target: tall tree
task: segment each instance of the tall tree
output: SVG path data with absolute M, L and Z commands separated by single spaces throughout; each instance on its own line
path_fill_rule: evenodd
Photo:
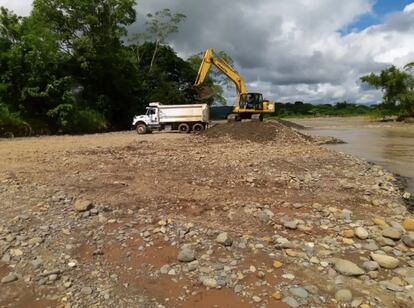
M 173 14 L 170 9 L 163 9 L 165 10 L 158 11 L 153 14 L 151 13 L 147 14 L 148 19 L 146 22 L 147 28 L 145 33 L 138 34 L 146 40 L 155 40 L 155 45 L 150 64 L 149 71 L 151 71 L 153 67 L 160 45 L 165 44 L 168 37 L 172 34 L 178 32 L 178 26 L 187 16 L 181 13 L 177 13 Z
M 57 34 L 59 45 L 61 50 L 71 56 L 69 67 L 77 83 L 76 89 L 80 92 L 80 97 L 92 108 L 102 113 L 112 123 L 117 127 L 124 127 L 126 119 L 129 115 L 125 111 L 130 109 L 129 105 L 134 104 L 137 81 L 132 77 L 136 76 L 130 63 L 126 50 L 123 45 L 123 40 L 127 33 L 127 27 L 136 20 L 135 0 L 34 0 L 33 16 L 45 24 Z
M 392 66 L 386 69 L 382 70 L 380 74 L 372 74 L 361 77 L 362 81 L 378 89 L 382 89 L 383 93 L 383 104 L 386 106 L 396 107 L 400 109 L 402 114 L 414 116 L 414 77 L 409 73 L 409 69 L 413 66 L 409 63 L 404 71 L 394 66 Z

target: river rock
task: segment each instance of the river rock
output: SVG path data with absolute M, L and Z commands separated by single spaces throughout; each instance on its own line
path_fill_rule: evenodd
M 388 238 L 395 240 L 400 240 L 402 235 L 400 231 L 395 228 L 390 227 L 383 229 L 382 235 L 383 237 Z
M 211 278 L 204 278 L 202 282 L 205 287 L 212 288 L 216 288 L 217 286 L 218 285 L 216 280 Z
M 227 232 L 221 232 L 216 238 L 216 242 L 225 246 L 231 246 L 233 242 L 233 240 L 229 238 L 229 236 Z
M 401 292 L 405 289 L 390 281 L 381 281 L 380 284 L 383 287 L 388 290 L 390 290 L 396 292 Z
M 9 273 L 9 274 L 1 279 L 1 283 L 4 284 L 10 283 L 18 280 L 18 277 L 13 273 Z
M 296 308 L 300 306 L 300 304 L 292 297 L 287 297 L 283 299 L 283 302 L 287 304 L 289 307 Z
M 81 200 L 77 200 L 74 205 L 76 211 L 79 212 L 85 212 L 93 208 L 93 203 L 92 202 L 88 200 L 84 200 L 80 199 Z
M 293 287 L 289 289 L 289 292 L 294 296 L 302 298 L 307 298 L 308 296 L 308 291 L 305 289 L 301 287 Z
M 15 249 L 10 249 L 10 255 L 13 257 L 19 257 L 23 255 L 23 251 L 17 248 Z
M 254 302 L 259 303 L 263 300 L 258 296 L 253 296 L 252 298 Z
M 346 231 L 345 229 L 342 233 L 342 236 L 346 238 L 353 238 L 355 234 L 353 230 L 352 229 L 348 229 Z
M 289 222 L 285 222 L 284 225 L 285 228 L 293 230 L 296 230 L 298 226 L 298 222 L 296 221 L 287 221 Z
M 414 232 L 408 232 L 403 238 L 403 240 L 404 244 L 411 248 L 414 248 Z
M 396 258 L 390 256 L 372 253 L 370 254 L 371 258 L 378 263 L 381 267 L 389 269 L 394 269 L 399 266 L 399 260 Z
M 91 295 L 93 293 L 93 289 L 90 287 L 84 287 L 81 289 L 81 293 L 85 295 Z
M 31 239 L 28 242 L 29 245 L 37 245 L 42 243 L 43 241 L 43 239 L 39 237 L 36 237 Z
M 257 217 L 261 222 L 265 223 L 268 223 L 270 220 L 270 218 L 267 214 L 267 213 L 263 211 L 259 211 L 258 215 L 257 213 Z
M 410 218 L 407 217 L 404 221 L 402 225 L 406 231 L 414 231 L 414 219 Z
M 368 238 L 369 237 L 369 233 L 368 232 L 365 228 L 361 227 L 358 227 L 357 229 L 356 227 L 355 234 L 359 239 L 364 240 Z
M 380 217 L 377 217 L 372 220 L 375 225 L 381 226 L 385 226 L 387 225 L 385 219 Z
M 341 214 L 341 218 L 345 220 L 350 221 L 352 216 L 353 212 L 347 209 L 343 209 Z
M 342 259 L 336 259 L 335 258 L 334 263 L 335 270 L 343 275 L 348 276 L 359 276 L 365 274 L 364 270 L 359 267 L 354 263 L 350 261 Z
M 186 263 L 194 261 L 196 259 L 195 255 L 195 251 L 189 246 L 186 245 L 182 247 L 178 255 L 178 261 L 182 262 L 186 262 Z
M 336 292 L 335 297 L 338 302 L 351 302 L 353 297 L 352 292 L 350 290 L 346 289 L 341 289 Z
M 363 263 L 363 268 L 369 272 L 378 270 L 379 268 L 379 264 L 375 261 L 368 261 Z
M 5 263 L 9 263 L 11 259 L 11 258 L 10 254 L 6 253 L 5 253 L 2 258 L 1 261 Z
M 363 245 L 363 248 L 370 251 L 375 251 L 379 249 L 379 248 L 376 242 L 372 240 L 369 240 L 367 244 Z

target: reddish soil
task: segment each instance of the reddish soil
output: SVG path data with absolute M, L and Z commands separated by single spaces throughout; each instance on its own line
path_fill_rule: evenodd
M 115 307 L 155 307 L 159 304 L 169 307 L 287 307 L 283 302 L 274 300 L 270 295 L 276 291 L 287 292 L 288 285 L 318 285 L 321 297 L 331 298 L 334 292 L 326 286 L 326 274 L 313 267 L 305 271 L 295 257 L 287 257 L 285 249 L 276 248 L 273 237 L 282 237 L 302 243 L 312 241 L 316 243 L 329 236 L 338 236 L 331 226 L 328 231 L 321 229 L 321 219 L 334 216 L 328 209 L 336 208 L 335 216 L 344 208 L 352 208 L 354 220 L 365 219 L 371 214 L 371 200 L 396 200 L 394 195 L 389 196 L 368 187 L 373 187 L 377 181 L 368 165 L 315 145 L 313 139 L 276 122 L 255 123 L 248 122 L 215 126 L 202 136 L 171 134 L 156 134 L 140 137 L 133 132 L 73 137 L 48 137 L 0 141 L 0 202 L 2 206 L 2 217 L 0 221 L 0 252 L 8 251 L 7 234 L 22 235 L 22 240 L 10 242 L 23 251 L 22 259 L 12 258 L 13 269 L 32 280 L 25 282 L 23 278 L 14 283 L 0 286 L 0 306 L 21 307 L 54 307 L 68 303 L 80 307 L 96 306 Z M 227 280 L 221 289 L 208 289 L 202 285 L 200 272 L 187 270 L 187 265 L 176 260 L 178 252 L 184 243 L 194 245 L 200 267 L 211 268 L 215 276 L 226 275 Z M 79 199 L 91 199 L 97 212 L 86 215 L 76 212 L 73 205 Z M 45 270 L 63 269 L 57 282 L 40 285 L 37 279 Z M 235 243 L 230 249 L 214 242 L 218 232 L 228 232 Z M 305 229 L 287 230 L 283 225 L 284 218 L 301 220 Z M 45 241 L 37 246 L 26 245 L 27 240 L 40 235 Z M 35 269 L 30 263 L 37 256 L 44 260 L 43 268 Z M 266 209 L 275 214 L 267 221 L 260 218 L 260 212 Z M 169 265 L 176 273 L 160 274 L 160 268 Z M 5 277 L 10 269 L 2 264 L 0 268 L 0 278 Z M 235 293 L 235 284 L 242 284 L 246 295 Z M 88 295 L 81 291 L 84 286 L 92 286 L 93 293 Z M 295 280 L 289 281 L 281 276 L 286 273 L 295 274 Z M 273 269 L 275 259 L 283 262 L 282 269 Z M 79 264 L 70 270 L 67 265 L 72 258 Z M 263 301 L 254 304 L 252 297 L 258 294 Z M 381 214 L 385 217 L 393 212 L 385 207 Z M 64 288 L 64 277 L 73 283 Z M 311 300 L 303 305 L 319 306 Z M 243 279 L 231 277 L 243 272 Z M 49 300 L 48 295 L 57 293 L 56 298 Z M 292 207 L 296 203 L 304 205 L 299 208 Z M 253 265 L 257 272 L 248 272 Z

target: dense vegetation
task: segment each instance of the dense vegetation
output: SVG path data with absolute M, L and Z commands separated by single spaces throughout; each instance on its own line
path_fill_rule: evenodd
M 34 0 L 32 14 L 27 17 L 20 17 L 4 8 L 0 8 L 0 136 L 8 132 L 20 135 L 33 131 L 37 132 L 68 133 L 96 132 L 129 128 L 133 115 L 143 112 L 149 100 L 173 103 L 187 103 L 193 101 L 194 93 L 192 86 L 197 73 L 194 62 L 181 59 L 165 42 L 169 34 L 178 31 L 179 23 L 186 19 L 182 13 L 174 14 L 168 9 L 148 15 L 147 27 L 140 33 L 128 33 L 127 28 L 136 21 L 135 0 Z
M 311 117 L 322 116 L 352 116 L 367 115 L 373 112 L 373 110 L 377 107 L 373 106 L 360 105 L 344 102 L 339 102 L 335 104 L 313 104 L 305 103 L 298 101 L 294 103 L 285 103 L 287 104 L 277 103 L 276 106 L 276 116 L 281 117 L 306 117 L 313 116 Z

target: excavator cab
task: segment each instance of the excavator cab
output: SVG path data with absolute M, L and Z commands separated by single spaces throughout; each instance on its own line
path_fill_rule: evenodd
M 241 94 L 239 103 L 240 109 L 259 110 L 263 110 L 263 95 L 260 93 L 248 93 L 244 94 Z

